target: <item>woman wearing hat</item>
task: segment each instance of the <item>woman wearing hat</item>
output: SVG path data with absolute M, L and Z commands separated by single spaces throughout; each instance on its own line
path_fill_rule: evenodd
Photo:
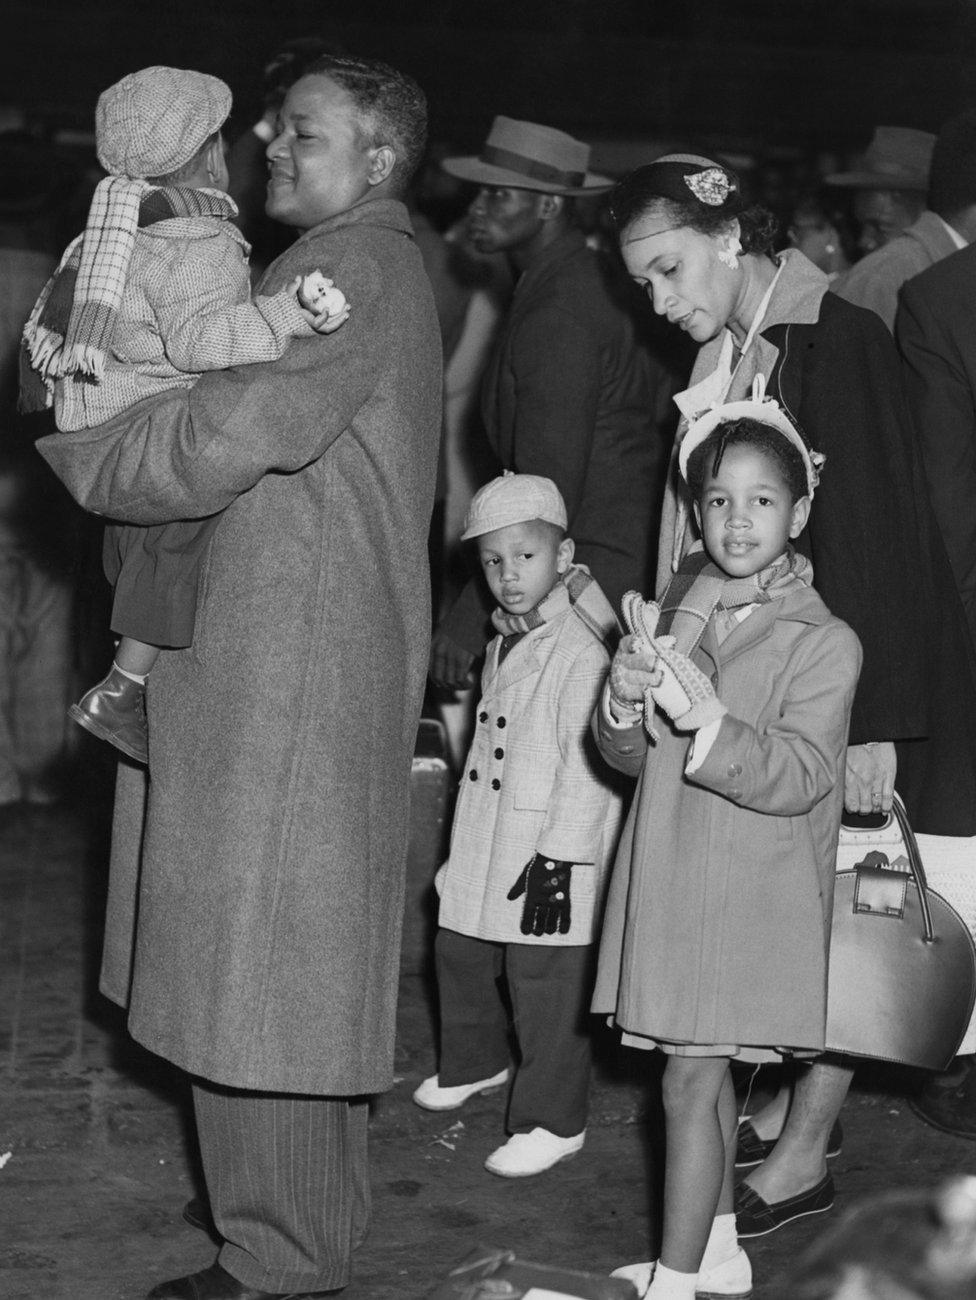
M 482 394 L 482 413 L 489 442 L 502 468 L 554 479 L 565 501 L 577 553 L 615 606 L 628 588 L 647 588 L 654 527 L 648 503 L 657 500 L 663 455 L 658 429 L 671 386 L 661 366 L 638 342 L 626 299 L 627 284 L 614 284 L 614 269 L 588 246 L 574 219 L 573 200 L 609 190 L 611 181 L 589 170 L 590 147 L 556 128 L 497 116 L 480 155 L 445 159 L 444 170 L 479 187 L 468 214 L 471 237 L 479 251 L 506 254 L 517 282 L 512 303 L 487 367 Z M 443 621 L 433 644 L 431 675 L 439 685 L 460 686 L 476 655 L 482 652 L 490 607 L 473 581 Z
M 889 809 L 896 776 L 916 830 L 932 834 L 970 835 L 976 832 L 976 705 L 959 602 L 932 517 L 912 429 L 905 416 L 899 358 L 880 319 L 828 293 L 828 278 L 794 248 L 774 256 L 772 214 L 744 202 L 736 175 L 708 158 L 675 153 L 637 170 L 618 186 L 610 201 L 625 263 L 634 280 L 646 289 L 655 310 L 701 345 L 689 388 L 675 398 L 683 416 L 679 444 L 689 419 L 713 404 L 744 398 L 758 375 L 830 466 L 816 512 L 796 544 L 813 562 L 818 588 L 829 608 L 855 630 L 864 648 L 864 665 L 854 703 L 846 765 L 845 806 L 862 815 Z M 780 1147 L 740 1190 L 737 1199 L 740 1236 L 759 1235 L 802 1215 L 830 1208 L 834 1189 L 826 1167 L 828 1135 L 852 1076 L 846 1061 L 820 1062 L 798 1079 Z M 694 521 L 674 477 L 664 503 L 657 588 L 662 590 L 695 535 Z M 778 1129 L 759 1133 L 764 1155 L 773 1148 Z M 761 954 L 756 953 L 756 976 L 763 978 Z

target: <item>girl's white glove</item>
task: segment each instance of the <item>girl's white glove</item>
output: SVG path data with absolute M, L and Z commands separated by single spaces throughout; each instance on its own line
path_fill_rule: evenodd
M 615 707 L 626 712 L 639 713 L 645 708 L 645 701 L 649 701 L 650 684 L 655 668 L 655 651 L 638 638 L 630 635 L 622 638 L 611 664 L 609 682 L 611 699 Z

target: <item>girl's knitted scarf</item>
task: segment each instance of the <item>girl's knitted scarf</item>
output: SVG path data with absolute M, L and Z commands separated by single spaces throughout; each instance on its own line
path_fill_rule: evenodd
M 527 632 L 541 626 L 566 608 L 567 596 L 571 610 L 612 652 L 619 628 L 613 609 L 585 565 L 573 564 L 543 599 L 524 615 L 512 614 L 497 606 L 491 617 L 494 628 L 503 636 Z
M 218 190 L 176 186 L 158 187 L 123 176 L 109 176 L 99 183 L 92 200 L 84 232 L 68 246 L 56 271 L 41 292 L 22 334 L 31 361 L 20 405 L 28 411 L 49 407 L 54 380 L 77 373 L 96 380 L 102 376 L 122 300 L 137 230 L 170 218 L 207 216 L 222 220 L 233 219 L 238 210 L 228 195 Z
M 697 647 L 713 614 L 718 610 L 731 610 L 752 604 L 765 604 L 782 597 L 799 586 L 812 586 L 813 570 L 810 561 L 789 545 L 781 557 L 759 572 L 746 578 L 730 578 L 710 559 L 699 540 L 684 556 L 661 598 L 657 634 L 672 634 L 676 639 L 676 648 L 688 655 Z

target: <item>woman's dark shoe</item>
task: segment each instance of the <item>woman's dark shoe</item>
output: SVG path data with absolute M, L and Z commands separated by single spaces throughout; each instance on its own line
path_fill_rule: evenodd
M 136 761 L 144 764 L 148 762 L 148 729 L 145 705 L 145 685 L 126 676 L 114 665 L 103 680 L 85 694 L 78 703 L 70 706 L 69 716 L 95 736 L 108 742 Z
M 766 1139 L 759 1136 L 749 1119 L 739 1119 L 736 1143 L 736 1169 L 753 1169 L 757 1165 L 762 1165 L 765 1158 L 771 1153 L 777 1142 L 777 1138 Z M 843 1143 L 843 1132 L 840 1119 L 836 1119 L 833 1123 L 827 1143 L 827 1159 L 832 1160 L 841 1154 Z
M 753 1189 L 745 1184 L 739 1184 L 735 1190 L 735 1206 L 737 1234 L 740 1239 L 764 1236 L 797 1219 L 829 1210 L 834 1204 L 834 1186 L 832 1177 L 829 1173 L 813 1187 L 795 1196 L 776 1202 L 767 1202 Z
M 948 1134 L 976 1141 L 976 1064 L 970 1061 L 964 1075 L 960 1078 L 960 1070 L 954 1070 L 933 1076 L 909 1103 L 913 1112 L 926 1123 Z
M 776 1144 L 777 1139 L 766 1140 L 759 1137 L 749 1119 L 744 1119 L 739 1122 L 737 1133 L 737 1146 L 734 1166 L 738 1169 L 752 1168 L 760 1164 L 770 1155 Z M 826 1158 L 832 1160 L 840 1154 L 843 1142 L 843 1131 L 839 1120 L 833 1124 L 829 1135 Z

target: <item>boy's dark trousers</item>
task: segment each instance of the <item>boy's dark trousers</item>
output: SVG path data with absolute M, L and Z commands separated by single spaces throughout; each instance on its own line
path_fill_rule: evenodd
M 507 982 L 520 1058 L 509 1098 L 507 1127 L 510 1132 L 528 1132 L 539 1126 L 561 1137 L 573 1137 L 585 1130 L 592 1055 L 589 1019 L 595 946 L 560 946 L 535 943 L 505 943 L 485 941 L 440 928 L 434 943 L 440 1003 L 440 1057 L 438 1080 L 441 1087 L 452 1087 L 492 1077 L 511 1064 L 508 1017 L 498 986 L 503 976 Z

